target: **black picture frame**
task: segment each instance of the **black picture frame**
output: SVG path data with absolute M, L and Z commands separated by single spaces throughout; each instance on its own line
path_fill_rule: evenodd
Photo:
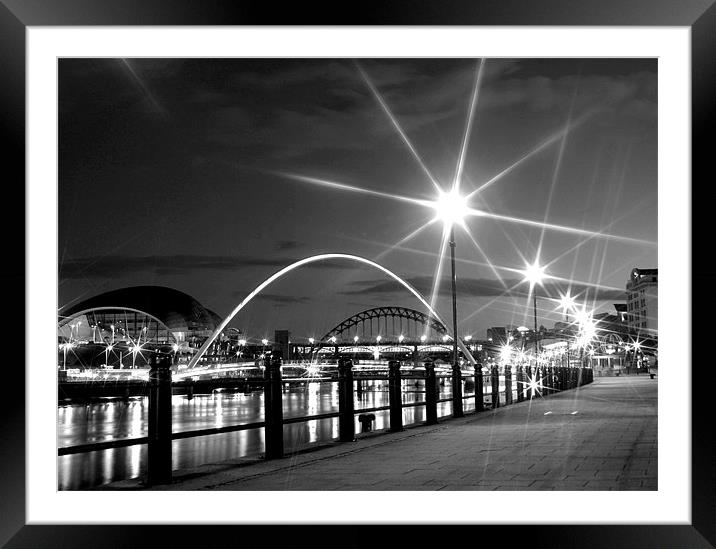
M 0 0 L 0 65 L 3 76 L 0 88 L 3 142 L 3 199 L 7 205 L 25 203 L 25 30 L 28 26 L 181 25 L 418 25 L 690 26 L 692 39 L 692 205 L 709 209 L 707 171 L 714 152 L 707 137 L 715 125 L 716 95 L 716 7 L 711 0 L 506 0 L 496 1 L 454 0 L 443 2 L 424 0 L 365 1 L 353 4 L 292 3 L 285 6 L 263 1 L 114 0 Z M 386 527 L 372 526 L 134 526 L 25 525 L 25 371 L 8 367 L 3 374 L 5 414 L 0 422 L 0 543 L 9 548 L 30 547 L 141 546 L 158 543 L 185 546 L 223 541 L 244 544 L 277 542 L 300 546 L 328 543 L 356 546 L 387 539 Z M 432 526 L 430 534 L 443 543 L 457 534 L 463 542 L 489 543 L 484 535 L 495 533 L 502 544 L 520 543 L 536 547 L 713 547 L 716 543 L 716 444 L 713 434 L 711 384 L 698 377 L 708 376 L 709 362 L 698 356 L 699 367 L 692 369 L 692 520 L 691 525 L 560 525 L 557 512 L 553 526 Z M 693 334 L 699 334 L 698 326 L 708 326 L 713 303 L 714 271 L 707 259 L 711 234 L 696 210 L 692 218 L 692 251 L 692 261 L 703 265 L 692 265 L 692 287 L 700 292 L 698 304 L 692 307 Z M 19 300 L 19 292 L 10 288 L 25 287 L 24 247 L 17 237 L 8 239 L 9 256 L 15 259 L 1 270 L 7 296 Z M 426 543 L 425 526 L 411 526 L 400 531 L 400 544 Z M 675 368 L 691 368 L 692 333 L 685 329 L 684 333 L 672 335 L 683 341 L 684 361 Z M 4 235 L 17 235 L 18 221 L 4 215 Z M 669 407 L 681 405 L 663 398 L 660 414 L 669 414 Z M 24 303 L 10 304 L 7 313 L 25 310 Z M 691 290 L 685 287 L 682 298 L 691 300 Z M 448 539 L 443 528 L 452 528 Z

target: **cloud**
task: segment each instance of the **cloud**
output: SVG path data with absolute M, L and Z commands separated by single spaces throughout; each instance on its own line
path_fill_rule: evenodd
M 301 296 L 277 294 L 260 293 L 255 296 L 255 299 L 260 300 L 273 302 L 275 305 L 280 306 L 298 304 L 309 302 L 310 298 L 305 296 Z M 246 296 L 245 292 L 238 292 L 234 292 L 234 296 L 242 298 Z
M 295 240 L 280 240 L 276 243 L 275 250 L 291 250 L 303 247 L 304 245 L 303 243 Z
M 82 279 L 89 278 L 112 279 L 120 278 L 129 273 L 143 272 L 164 275 L 182 274 L 199 270 L 232 271 L 249 267 L 284 267 L 296 261 L 294 258 L 278 257 L 234 256 L 177 254 L 161 256 L 131 256 L 125 255 L 85 257 L 63 262 L 59 267 L 59 279 Z M 344 269 L 351 267 L 346 262 L 332 261 L 326 261 L 318 263 L 308 263 L 306 267 L 314 267 Z
M 512 297 L 528 297 L 529 293 L 529 286 L 520 279 L 503 279 L 504 285 L 498 279 L 478 278 L 462 278 L 458 279 L 457 289 L 460 298 L 493 297 L 501 296 Z M 588 295 L 590 299 L 600 301 L 625 300 L 625 291 L 612 288 L 597 288 L 576 282 L 569 283 L 551 280 L 546 280 L 539 294 L 556 298 L 569 290 L 572 295 Z M 367 297 L 373 295 L 397 294 L 405 292 L 405 288 L 397 282 L 392 280 L 363 280 L 352 283 L 357 289 L 341 292 L 345 295 L 355 296 L 359 295 Z M 432 291 L 433 279 L 428 276 L 417 276 L 406 279 L 418 292 L 425 296 L 429 296 Z M 439 296 L 451 296 L 451 287 L 449 278 L 443 278 L 439 288 Z

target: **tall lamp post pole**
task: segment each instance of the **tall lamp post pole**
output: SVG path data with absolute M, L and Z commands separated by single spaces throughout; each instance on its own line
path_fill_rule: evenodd
M 449 243 L 450 247 L 451 261 L 452 309 L 453 331 L 453 364 L 452 369 L 453 413 L 453 417 L 463 417 L 461 373 L 458 355 L 458 345 L 457 340 L 458 336 L 457 319 L 456 280 L 455 253 L 454 223 L 450 230 L 450 239 Z
M 529 265 L 521 272 L 524 276 L 524 280 L 530 284 L 530 290 L 533 294 L 534 331 L 534 347 L 535 361 L 537 361 L 538 347 L 538 343 L 537 338 L 538 334 L 537 323 L 537 287 L 546 276 L 544 272 L 545 268 L 538 265 L 539 264 L 537 259 L 533 264 Z
M 536 286 L 533 292 L 533 300 L 534 322 L 534 330 L 535 334 L 534 343 L 534 347 L 535 357 L 538 353 L 538 338 L 537 333 L 538 335 L 537 318 L 537 297 Z
M 459 364 L 458 360 L 457 329 L 457 312 L 456 289 L 456 276 L 455 253 L 455 248 L 454 227 L 451 227 L 450 238 L 449 242 L 451 255 L 451 274 L 452 296 L 452 306 L 453 342 L 453 368 L 457 367 Z

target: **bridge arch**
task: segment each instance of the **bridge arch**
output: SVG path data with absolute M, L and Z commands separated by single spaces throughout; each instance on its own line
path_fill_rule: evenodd
M 354 255 L 338 253 L 328 253 L 308 257 L 295 262 L 280 270 L 261 283 L 224 319 L 189 362 L 188 368 L 193 368 L 213 342 L 239 311 L 245 307 L 257 294 L 280 277 L 295 269 L 310 263 L 335 259 L 343 259 L 368 265 L 381 271 L 395 280 L 413 294 L 430 313 L 434 317 L 445 327 L 445 324 L 423 296 L 409 283 L 385 267 L 368 259 Z M 460 338 L 456 338 L 458 345 L 469 362 L 474 365 L 476 361 Z M 456 334 L 450 334 L 453 338 Z
M 402 320 L 406 320 L 408 324 L 412 321 L 423 326 L 440 334 L 448 334 L 448 329 L 439 319 L 416 310 L 397 306 L 389 306 L 387 307 L 378 307 L 359 312 L 338 324 L 323 336 L 320 341 L 324 342 L 333 336 L 337 337 L 356 326 L 363 325 L 365 337 L 365 322 L 370 323 L 371 331 L 372 332 L 373 321 L 377 319 L 380 327 L 380 320 L 383 319 L 387 325 L 388 318 L 399 319 L 402 333 Z

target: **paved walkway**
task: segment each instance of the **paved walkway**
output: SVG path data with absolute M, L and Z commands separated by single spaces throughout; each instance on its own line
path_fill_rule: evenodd
M 245 466 L 219 467 L 205 475 L 208 469 L 178 476 L 173 484 L 155 488 L 165 490 L 657 490 L 657 382 L 644 375 L 596 379 L 594 383 L 577 389 L 457 419 L 447 419 L 435 426 L 422 426 L 391 434 L 377 434 L 312 452 L 298 454 L 275 461 L 264 461 Z

